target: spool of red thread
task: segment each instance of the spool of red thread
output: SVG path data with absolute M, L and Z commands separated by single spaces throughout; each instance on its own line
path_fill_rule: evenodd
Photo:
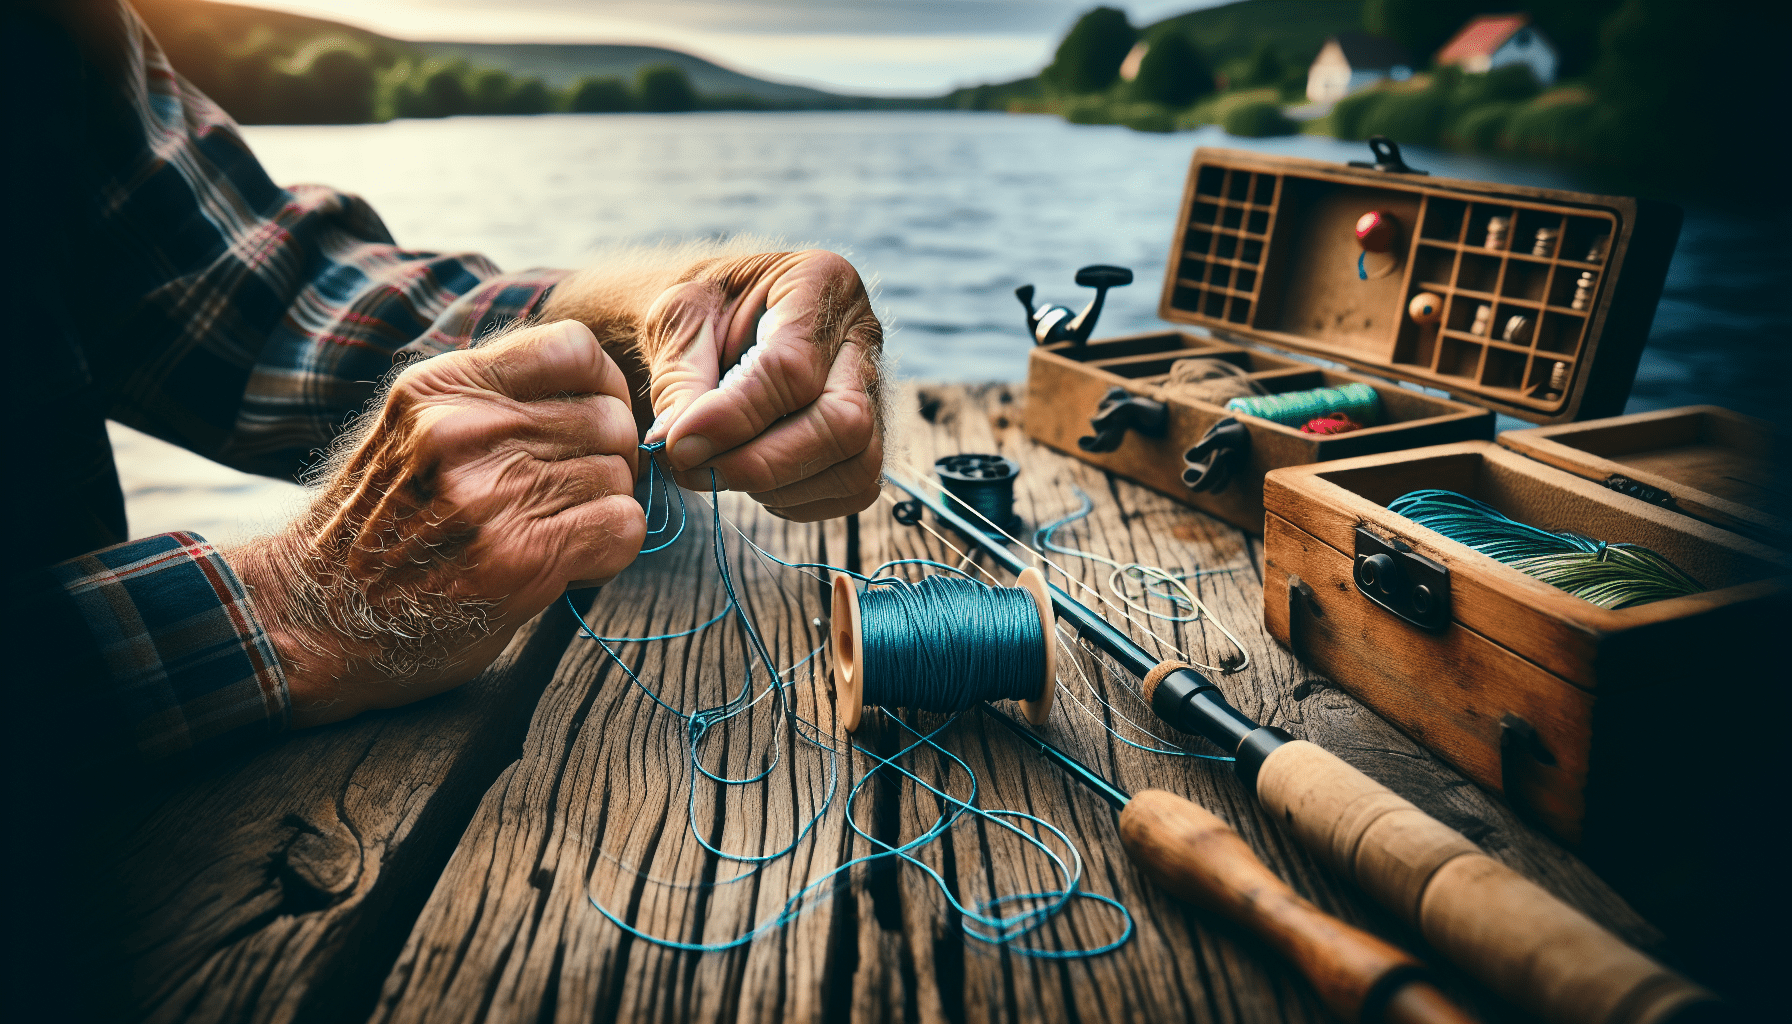
M 1355 224 L 1355 236 L 1360 245 L 1366 252 L 1377 253 L 1390 252 L 1395 246 L 1397 222 L 1390 213 L 1383 211 L 1370 211 L 1362 215 Z

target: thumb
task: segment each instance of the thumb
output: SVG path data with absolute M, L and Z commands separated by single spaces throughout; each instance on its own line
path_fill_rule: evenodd
M 665 440 L 680 413 L 699 397 L 717 387 L 720 378 L 721 338 L 727 335 L 725 297 L 721 289 L 710 282 L 690 281 L 667 288 L 649 309 L 646 320 L 646 344 L 651 382 L 649 400 L 656 417 L 645 439 L 649 444 Z

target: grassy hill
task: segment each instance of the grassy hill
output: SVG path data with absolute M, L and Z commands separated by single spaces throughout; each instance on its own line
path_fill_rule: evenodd
M 329 20 L 209 0 L 133 0 L 177 69 L 243 123 L 336 123 L 464 113 L 534 113 L 565 109 L 623 110 L 643 107 L 644 96 L 629 89 L 644 69 L 669 65 L 680 70 L 695 94 L 691 106 L 709 109 L 856 109 L 937 106 L 939 102 L 843 95 L 757 78 L 680 51 L 650 46 L 425 42 L 399 40 Z M 595 79 L 612 83 L 604 106 L 579 106 L 579 84 Z
M 1212 66 L 1220 69 L 1230 63 L 1249 59 L 1258 45 L 1265 42 L 1274 46 L 1286 60 L 1305 69 L 1317 55 L 1327 38 L 1341 31 L 1362 29 L 1362 0 L 1242 0 L 1233 3 L 1173 16 L 1143 28 L 1144 37 L 1168 28 L 1187 34 Z
M 750 95 L 769 102 L 790 105 L 833 105 L 850 98 L 812 88 L 772 82 L 746 75 L 690 54 L 663 48 L 637 45 L 420 42 L 408 44 L 426 55 L 447 61 L 459 60 L 478 67 L 500 69 L 520 78 L 537 77 L 551 87 L 563 88 L 585 77 L 615 77 L 632 81 L 642 68 L 668 63 L 685 71 L 693 86 L 701 93 L 716 95 Z

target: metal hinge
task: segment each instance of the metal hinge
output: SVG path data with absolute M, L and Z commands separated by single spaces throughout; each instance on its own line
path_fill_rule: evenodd
M 1672 508 L 1676 505 L 1674 496 L 1665 490 L 1651 486 L 1621 475 L 1614 474 L 1602 481 L 1604 486 L 1618 492 L 1661 507 Z

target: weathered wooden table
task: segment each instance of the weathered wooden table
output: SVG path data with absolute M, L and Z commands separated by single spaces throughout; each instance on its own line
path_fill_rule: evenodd
M 102 819 L 91 953 L 96 989 L 112 992 L 118 1019 L 170 1021 L 751 1020 L 1322 1020 L 1327 1016 L 1298 974 L 1249 934 L 1163 896 L 1125 859 L 1110 809 L 976 714 L 961 719 L 941 739 L 977 773 L 981 806 L 1028 810 L 1072 835 L 1087 863 L 1087 886 L 1130 907 L 1138 933 L 1122 950 L 1089 960 L 1043 961 L 968 939 L 938 889 L 916 868 L 857 871 L 788 925 L 728 953 L 677 952 L 630 937 L 591 905 L 594 898 L 649 933 L 689 942 L 725 942 L 778 913 L 792 891 L 872 847 L 847 827 L 840 797 L 794 854 L 739 883 L 700 848 L 687 817 L 692 790 L 683 723 L 649 699 L 557 605 L 521 633 L 497 665 L 462 690 L 407 708 L 289 737 L 267 749 L 161 781 Z M 1015 390 L 926 386 L 902 398 L 900 471 L 958 451 L 1000 452 L 1020 461 L 1017 510 L 1035 524 L 1076 509 L 1075 487 L 1095 497 L 1097 512 L 1073 532 L 1081 546 L 1145 564 L 1239 569 L 1201 580 L 1202 596 L 1249 648 L 1251 667 L 1218 683 L 1244 713 L 1324 745 L 1633 942 L 1650 949 L 1660 937 L 1579 862 L 1269 640 L 1261 625 L 1261 546 L 1237 530 L 1024 440 Z M 1418 938 L 1318 865 L 1262 815 L 1224 764 L 1143 753 L 1115 741 L 1096 720 L 1059 701 L 1049 735 L 1129 789 L 1157 786 L 1183 794 L 1231 821 L 1264 860 L 1322 908 L 1427 956 Z M 695 819 L 709 841 L 733 851 L 777 851 L 827 796 L 827 762 L 767 700 L 706 745 L 706 765 L 738 775 L 763 770 L 778 739 L 784 756 L 766 784 L 727 790 L 695 786 Z M 701 501 L 685 540 L 642 561 L 601 592 L 577 595 L 594 628 L 616 637 L 689 629 L 723 607 Z M 886 502 L 850 522 L 791 525 L 725 495 L 722 508 L 756 543 L 783 558 L 869 568 L 893 556 L 954 560 L 931 535 L 893 521 Z M 738 632 L 722 626 L 687 639 L 617 648 L 630 667 L 683 710 L 721 703 L 741 681 L 744 650 Z M 967 821 L 918 853 L 966 902 L 1053 885 L 1044 862 L 998 831 Z M 748 565 L 735 575 L 740 595 L 780 665 L 791 666 L 823 641 L 824 585 L 806 575 Z M 859 826 L 886 841 L 913 837 L 937 817 L 936 800 L 914 786 L 874 781 L 856 806 Z M 1083 903 L 1061 915 L 1044 941 L 1083 946 L 1113 935 L 1115 916 Z M 793 672 L 795 710 L 831 732 L 833 703 L 824 672 Z M 1516 1014 L 1447 967 L 1445 986 L 1490 1021 Z M 871 712 L 856 742 L 889 753 L 902 738 L 891 721 Z M 1198 656 L 1223 657 L 1227 644 L 1206 622 L 1174 637 Z M 1144 722 L 1149 712 L 1084 661 L 1109 701 Z M 841 756 L 841 792 L 865 773 L 867 757 Z M 948 779 L 941 756 L 915 757 L 916 772 Z M 1107 568 L 1067 558 L 1090 585 L 1102 585 Z M 931 728 L 941 716 L 904 714 Z

